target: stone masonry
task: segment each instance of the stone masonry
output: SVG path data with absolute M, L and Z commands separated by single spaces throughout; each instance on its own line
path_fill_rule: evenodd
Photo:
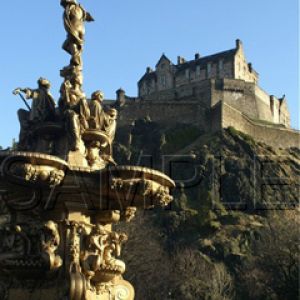
M 236 45 L 234 49 L 221 52 L 213 55 L 202 57 L 197 53 L 192 61 L 187 61 L 179 55 L 177 64 L 173 64 L 164 53 L 156 64 L 155 71 L 148 67 L 146 72 L 138 82 L 138 97 L 128 97 L 122 89 L 117 91 L 117 104 L 120 115 L 120 125 L 128 125 L 138 118 L 150 117 L 154 121 L 162 123 L 189 123 L 197 125 L 202 131 L 209 132 L 232 126 L 241 131 L 254 135 L 256 126 L 261 133 L 258 139 L 274 146 L 279 146 L 278 140 L 285 141 L 285 145 L 279 144 L 283 147 L 299 146 L 299 132 L 290 128 L 290 116 L 285 95 L 278 98 L 265 92 L 259 85 L 259 76 L 251 64 L 247 62 L 244 52 L 243 45 L 240 40 L 236 40 Z M 232 114 L 228 114 L 228 107 L 240 113 L 236 120 L 232 120 Z M 277 132 L 274 136 L 274 140 L 270 139 L 268 135 L 271 128 Z M 250 123 L 252 130 L 246 130 Z M 226 115 L 230 118 L 230 122 L 226 121 Z M 216 110 L 217 105 L 221 108 Z

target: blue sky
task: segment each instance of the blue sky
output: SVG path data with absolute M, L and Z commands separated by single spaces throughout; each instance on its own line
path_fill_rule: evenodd
M 286 94 L 292 117 L 292 126 L 299 129 L 298 50 L 299 45 L 298 33 L 298 0 L 150 0 L 111 0 L 107 1 L 93 0 L 81 0 L 82 5 L 95 17 L 96 22 L 88 24 L 84 54 L 84 72 L 85 78 L 84 89 L 87 95 L 97 89 L 103 90 L 107 98 L 115 99 L 115 91 L 120 87 L 124 88 L 128 95 L 137 95 L 137 82 L 144 73 L 148 65 L 154 67 L 163 52 L 174 62 L 179 54 L 190 60 L 197 51 L 203 56 L 235 47 L 235 38 L 240 38 L 243 42 L 247 58 L 260 74 L 260 86 L 271 94 L 278 96 Z M 1 2 L 2 12 L 0 23 L 1 46 L 0 65 L 1 69 L 0 76 L 0 145 L 7 146 L 11 144 L 11 140 L 18 137 L 19 126 L 16 115 L 17 109 L 25 105 L 10 92 L 16 87 L 36 87 L 36 81 L 41 76 L 48 78 L 52 83 L 52 93 L 57 100 L 59 87 L 62 81 L 58 71 L 69 62 L 69 57 L 61 48 L 65 35 L 62 20 L 62 9 L 59 4 L 60 0 L 10 0 Z

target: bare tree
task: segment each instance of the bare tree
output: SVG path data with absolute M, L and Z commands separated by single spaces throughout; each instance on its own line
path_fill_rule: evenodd
M 252 251 L 253 255 L 248 261 L 246 265 L 241 269 L 239 274 L 241 286 L 245 295 L 249 299 L 259 299 L 290 300 L 298 299 L 299 293 L 299 260 L 300 256 L 299 239 L 299 212 L 295 210 L 293 211 L 277 211 L 268 216 L 268 224 L 260 233 L 260 237 L 255 243 Z
M 213 300 L 230 300 L 234 298 L 234 294 L 233 281 L 224 264 L 216 263 L 211 262 L 196 249 L 187 248 L 183 250 L 178 250 L 174 257 L 172 268 L 174 268 L 173 275 L 173 286 L 176 288 L 171 299 L 190 300 L 194 299 Z

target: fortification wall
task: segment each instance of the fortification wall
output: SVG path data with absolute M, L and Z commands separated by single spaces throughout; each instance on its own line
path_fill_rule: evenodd
M 219 101 L 223 101 L 254 118 L 258 118 L 258 114 L 256 100 L 254 90 L 254 83 L 248 83 L 242 80 L 237 80 L 225 79 L 221 80 L 215 82 L 215 87 L 212 93 L 212 106 L 219 102 Z
M 213 106 L 210 111 L 210 128 L 212 133 L 216 132 L 220 132 L 223 128 L 222 119 L 222 101 L 220 101 L 220 102 Z
M 224 79 L 212 79 L 201 82 L 159 92 L 160 93 L 150 95 L 141 99 L 137 98 L 128 100 L 124 106 L 119 109 L 119 125 L 124 126 L 132 124 L 135 120 L 149 116 L 151 120 L 171 126 L 175 123 L 181 123 L 192 124 L 199 127 L 200 131 L 211 132 L 219 131 L 223 128 L 231 126 L 243 132 L 252 136 L 255 140 L 260 141 L 275 147 L 299 147 L 299 140 L 300 136 L 298 131 L 287 128 L 279 124 L 268 124 L 258 120 L 273 122 L 274 120 L 270 105 L 270 96 L 253 83 L 242 80 Z
M 244 114 L 228 104 L 228 103 L 223 102 L 219 105 L 222 106 L 221 112 L 222 126 L 223 128 L 227 128 L 231 126 L 238 130 L 250 135 L 256 140 L 267 144 L 275 148 L 279 148 L 300 147 L 300 131 L 274 125 L 265 125 L 254 121 L 249 118 Z
M 276 148 L 280 147 L 283 148 L 295 147 L 300 148 L 300 131 L 287 128 L 280 125 L 274 125 L 264 124 L 258 121 L 252 119 L 232 106 L 227 101 L 220 101 L 208 110 L 197 100 L 191 101 L 184 101 L 170 101 L 166 102 L 148 101 L 133 101 L 125 105 L 119 112 L 119 126 L 124 126 L 132 124 L 135 120 L 149 116 L 153 121 L 172 126 L 172 124 L 181 123 L 192 124 L 198 127 L 205 132 L 216 132 L 231 126 L 240 131 L 250 135 L 256 140 L 267 144 Z
M 209 113 L 211 105 L 211 81 L 207 80 L 199 84 L 183 86 L 175 89 L 171 89 L 147 96 L 145 96 L 141 99 L 131 100 L 126 101 L 126 103 L 119 111 L 119 116 L 118 121 L 121 126 L 130 124 L 135 120 L 149 116 L 154 121 L 162 123 L 183 123 L 192 124 L 198 126 L 205 131 L 210 131 L 210 124 Z
M 254 119 L 277 123 L 283 123 L 284 117 L 288 120 L 284 123 L 289 126 L 288 118 L 286 115 L 287 109 L 283 108 L 283 116 L 281 121 L 279 118 L 279 100 L 274 96 L 274 100 L 273 113 L 271 108 L 270 97 L 265 91 L 252 82 L 245 82 L 244 80 L 226 79 L 222 79 L 220 80 L 216 80 L 214 86 L 215 87 L 212 91 L 212 106 L 221 101 L 228 103 L 229 105 L 246 114 L 250 117 Z
M 211 106 L 210 104 L 211 98 L 211 80 L 206 80 L 201 82 L 196 82 L 175 88 L 169 89 L 148 95 L 142 96 L 142 101 L 153 101 L 157 102 L 176 101 L 184 101 L 191 100 L 201 102 L 203 106 L 207 108 Z
M 199 127 L 205 131 L 210 131 L 210 124 L 207 111 L 199 101 L 186 101 L 170 101 L 166 102 L 152 101 L 142 101 L 129 103 L 122 107 L 119 113 L 118 124 L 122 126 L 131 124 L 134 120 L 142 118 L 149 116 L 153 121 L 166 124 L 183 123 L 192 124 Z
M 280 120 L 278 118 L 274 118 L 271 110 L 270 101 L 270 95 L 269 95 L 263 90 L 260 87 L 256 86 L 255 85 L 255 90 L 254 90 L 256 98 L 257 107 L 258 113 L 258 119 L 265 120 L 272 122 L 277 122 Z M 277 109 L 275 109 L 274 113 L 278 115 L 279 106 Z

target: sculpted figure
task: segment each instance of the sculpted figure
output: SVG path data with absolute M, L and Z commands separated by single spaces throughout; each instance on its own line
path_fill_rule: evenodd
M 90 116 L 90 111 L 86 99 L 85 94 L 81 91 L 82 80 L 82 76 L 78 76 L 74 78 L 73 77 L 72 81 L 67 80 L 62 84 L 60 92 L 61 93 L 61 97 L 59 101 L 59 107 L 62 114 L 64 116 L 66 127 L 69 137 L 71 148 L 74 151 L 79 149 L 80 145 L 81 136 L 84 131 L 88 128 L 88 120 Z
M 104 94 L 100 91 L 96 91 L 91 95 L 90 108 L 90 117 L 89 124 L 91 129 L 95 129 L 102 130 L 104 126 L 105 119 L 105 115 L 104 110 L 102 105 L 104 98 Z
M 104 254 L 103 258 L 106 266 L 107 266 L 112 269 L 121 273 L 125 273 L 125 263 L 119 259 L 115 259 L 121 255 L 121 249 L 122 243 L 127 241 L 128 239 L 127 235 L 123 233 L 120 234 L 116 232 L 111 232 L 109 238 L 109 242 L 106 246 L 104 250 Z
M 18 115 L 20 123 L 21 128 L 19 141 L 20 145 L 26 148 L 26 141 L 29 137 L 29 130 L 31 125 L 48 121 L 53 121 L 55 118 L 55 102 L 52 96 L 49 91 L 51 86 L 50 82 L 44 78 L 39 78 L 38 81 L 38 88 L 36 89 L 24 88 L 26 89 L 19 88 L 15 89 L 13 93 L 16 95 L 21 93 L 21 92 L 25 94 L 27 100 L 32 99 L 31 111 L 29 111 L 22 109 L 18 110 Z
M 61 0 L 61 4 L 65 9 L 63 17 L 64 21 L 65 30 L 67 31 L 67 38 L 63 45 L 63 49 L 67 52 L 72 56 L 71 65 L 82 65 L 81 59 L 81 55 L 84 41 L 85 29 L 84 22 L 89 22 L 94 21 L 93 17 L 87 12 L 85 10 L 80 4 L 78 4 L 76 0 Z
M 55 269 L 59 268 L 62 264 L 62 260 L 60 256 L 56 255 L 56 252 L 60 244 L 60 237 L 57 224 L 52 221 L 48 221 L 44 226 L 42 232 L 41 239 L 41 243 L 43 252 L 42 252 L 46 257 L 47 262 L 49 260 L 50 267 L 51 269 Z
M 115 137 L 116 130 L 117 124 L 117 110 L 113 108 L 109 108 L 106 112 L 107 118 L 106 118 L 104 126 L 104 130 L 110 138 L 111 141 L 113 141 Z
M 87 250 L 82 259 L 82 263 L 83 271 L 86 276 L 88 281 L 88 285 L 90 285 L 90 281 L 92 277 L 94 277 L 96 272 L 100 267 L 103 262 L 104 249 L 105 245 L 105 241 L 108 237 L 108 233 L 103 226 L 97 224 L 92 230 L 86 240 L 87 244 Z
M 89 124 L 91 129 L 95 129 L 106 132 L 106 133 L 109 137 L 112 142 L 114 140 L 116 128 L 117 110 L 113 108 L 110 108 L 104 109 L 103 105 L 104 95 L 101 91 L 97 91 L 92 94 L 90 104 L 90 117 Z
M 11 259 L 21 257 L 27 255 L 29 255 L 31 251 L 31 243 L 26 234 L 23 232 L 21 227 L 17 225 L 13 227 L 7 226 L 3 232 L 2 233 L 2 243 L 0 247 L 0 262 L 5 260 L 7 259 Z
M 121 255 L 121 244 L 128 239 L 125 234 L 119 234 L 115 232 L 111 232 L 107 231 L 104 227 L 98 224 L 92 230 L 90 234 L 87 238 L 87 249 L 86 253 L 82 256 L 82 265 L 84 273 L 88 278 L 89 282 L 97 273 L 105 271 L 114 272 L 115 275 L 125 273 L 125 263 L 115 258 Z
M 97 224 L 92 230 L 87 240 L 88 246 L 87 244 L 90 254 L 84 262 L 84 266 L 86 271 L 90 271 L 94 274 L 95 271 L 99 269 L 103 261 L 104 247 L 105 249 L 105 242 L 108 236 L 108 233 L 103 226 Z
M 123 212 L 123 217 L 127 223 L 131 222 L 132 218 L 133 220 L 137 211 L 137 208 L 135 207 L 130 206 L 126 208 L 125 212 Z

